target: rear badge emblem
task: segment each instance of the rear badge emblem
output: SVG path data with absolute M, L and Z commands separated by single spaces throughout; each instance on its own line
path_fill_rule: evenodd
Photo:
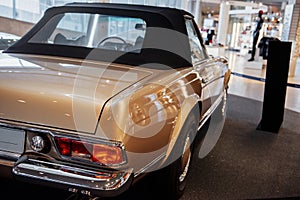
M 34 136 L 33 138 L 32 136 L 31 143 L 31 148 L 35 151 L 39 152 L 43 150 L 45 146 L 45 142 L 43 138 L 40 136 Z

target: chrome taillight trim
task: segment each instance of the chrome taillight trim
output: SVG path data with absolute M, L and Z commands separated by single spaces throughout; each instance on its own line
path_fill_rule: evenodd
M 73 140 L 81 141 L 82 142 L 86 142 L 94 144 L 101 144 L 114 147 L 119 147 L 122 152 L 123 159 L 124 161 L 122 163 L 106 165 L 104 166 L 113 167 L 118 167 L 126 165 L 128 163 L 128 159 L 124 145 L 120 142 L 100 139 L 83 136 L 81 136 L 77 137 L 63 134 L 59 134 L 54 132 L 55 133 L 51 133 L 53 141 L 53 145 L 54 144 L 57 151 L 60 155 L 61 158 L 67 160 L 73 160 L 72 157 L 66 156 L 60 154 L 59 149 L 56 143 L 55 139 L 56 137 L 65 138 Z M 77 160 L 79 159 L 74 159 Z M 97 164 L 99 164 L 98 162 Z
M 124 160 L 122 163 L 113 165 L 106 165 L 109 167 L 118 167 L 126 165 L 128 163 L 128 159 L 126 151 L 124 146 L 123 143 L 117 141 L 106 139 L 98 138 L 94 135 L 79 132 L 71 131 L 60 130 L 49 127 L 45 127 L 38 125 L 29 124 L 20 122 L 13 121 L 2 119 L 0 119 L 0 126 L 15 129 L 21 129 L 25 131 L 30 132 L 46 134 L 50 136 L 51 144 L 55 146 L 56 152 L 61 159 L 68 161 L 72 161 L 74 159 L 68 158 L 70 157 L 63 156 L 59 153 L 57 145 L 54 139 L 56 137 L 64 137 L 72 139 L 79 139 L 83 141 L 94 143 L 105 144 L 103 145 L 115 146 L 119 147 L 122 151 L 122 153 Z M 21 155 L 17 155 L 16 158 L 17 158 Z

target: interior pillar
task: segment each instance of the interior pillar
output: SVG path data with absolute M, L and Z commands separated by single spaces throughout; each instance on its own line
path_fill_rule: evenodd
M 221 2 L 220 7 L 219 20 L 218 27 L 217 38 L 217 42 L 224 45 L 226 44 L 227 37 L 227 33 L 229 21 L 229 14 L 230 6 L 228 2 Z

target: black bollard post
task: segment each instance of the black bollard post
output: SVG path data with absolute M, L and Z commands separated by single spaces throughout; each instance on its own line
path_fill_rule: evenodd
M 291 52 L 291 48 L 292 42 L 270 41 L 268 51 L 267 64 L 265 84 L 264 93 L 264 99 L 263 103 L 262 116 L 261 120 L 256 130 L 268 131 L 269 132 L 278 133 L 280 128 L 283 121 L 285 105 L 286 94 L 287 82 L 288 78 L 289 66 Z

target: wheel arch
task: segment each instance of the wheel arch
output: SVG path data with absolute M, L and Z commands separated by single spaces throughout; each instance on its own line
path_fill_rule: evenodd
M 197 127 L 199 123 L 201 118 L 201 102 L 198 101 L 198 98 L 194 97 L 192 97 L 185 100 L 182 105 L 182 108 L 178 114 L 177 118 L 176 123 L 174 126 L 173 132 L 170 135 L 170 139 L 169 144 L 167 149 L 165 158 L 163 162 L 161 163 L 166 163 L 172 153 L 172 151 L 180 135 L 182 134 L 183 128 L 189 117 L 191 114 L 195 115 L 195 119 L 197 119 Z

